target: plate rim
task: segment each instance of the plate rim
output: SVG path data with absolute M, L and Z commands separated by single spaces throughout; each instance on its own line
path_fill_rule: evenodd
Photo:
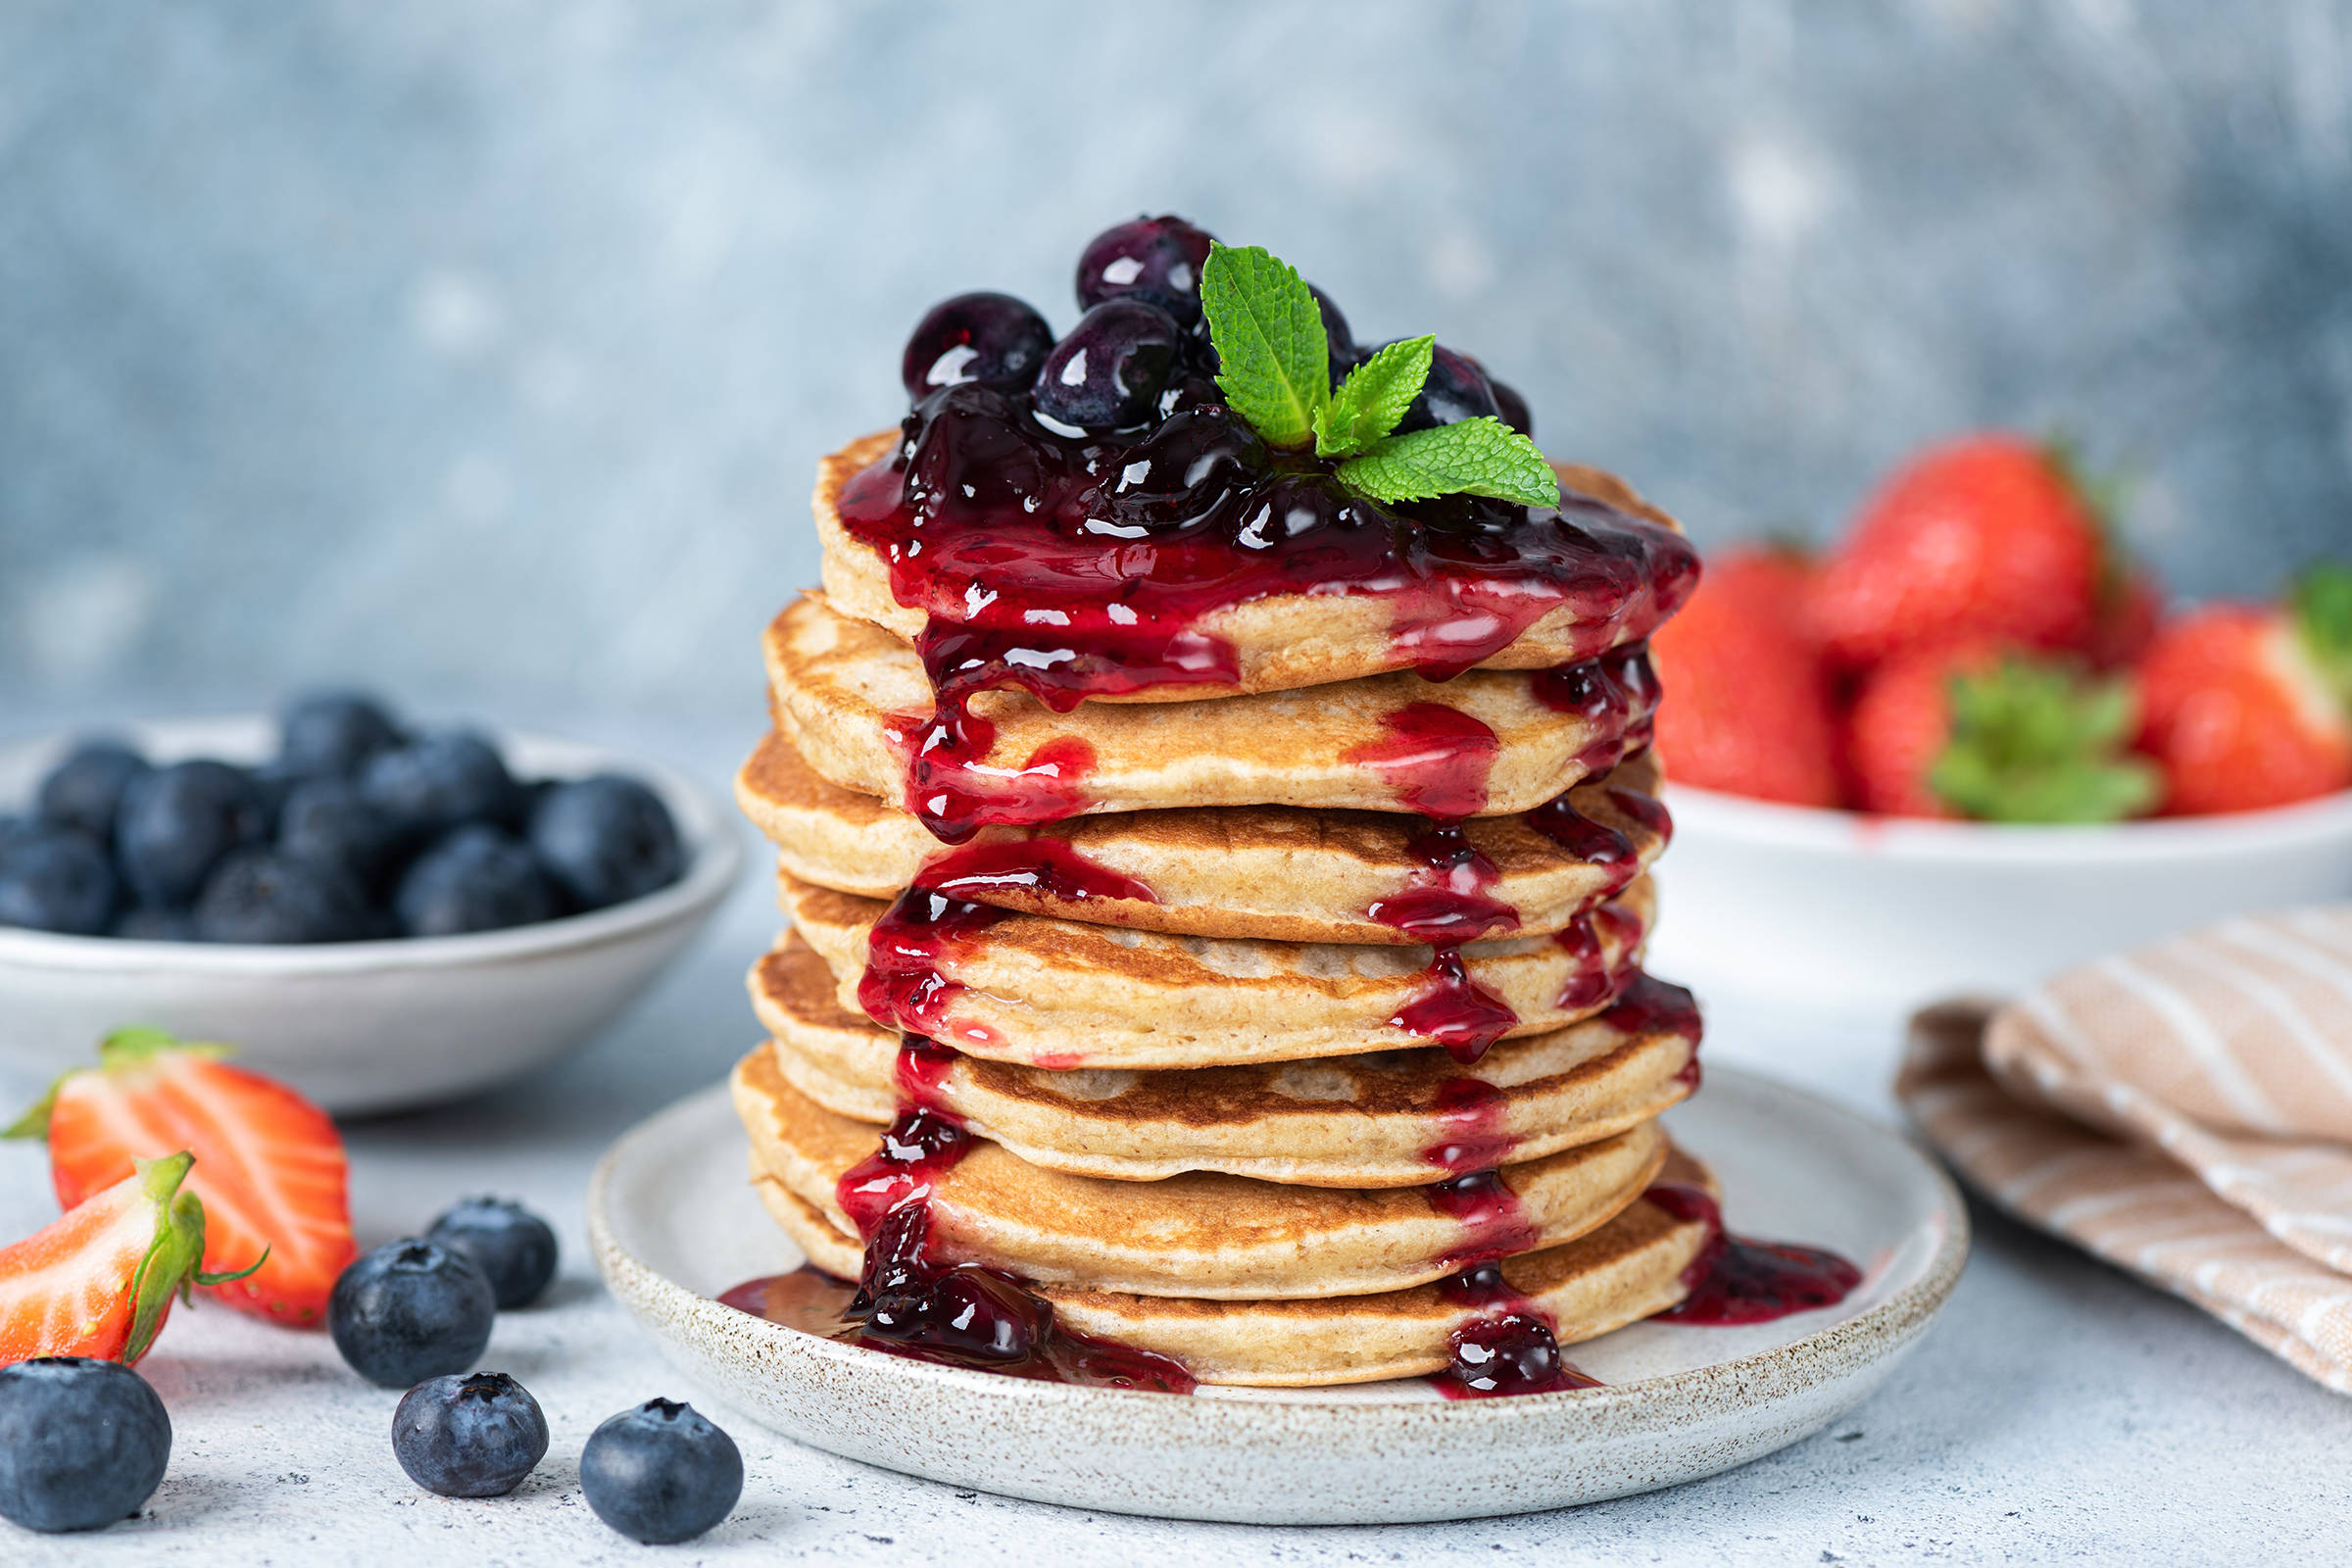
M 1267 1391 L 1278 1397 L 1172 1397 L 1152 1392 L 1052 1383 L 891 1355 L 774 1324 L 694 1292 L 620 1246 L 608 1213 L 612 1185 L 631 1147 L 727 1094 L 723 1082 L 692 1092 L 627 1128 L 601 1155 L 588 1183 L 586 1215 L 591 1250 L 607 1286 L 656 1339 L 666 1338 L 621 1288 L 623 1278 L 669 1301 L 668 1319 L 708 1317 L 710 1325 L 847 1373 L 880 1364 L 918 1387 L 934 1386 L 1036 1408 L 1097 1405 L 1101 1400 L 1147 1400 L 1168 1420 L 1191 1423 L 1204 1442 L 1235 1438 L 1271 1420 L 1380 1436 L 1384 1427 L 1398 1435 L 1434 1421 L 1458 1425 L 1551 1423 L 1571 1413 L 1596 1424 L 1635 1418 L 1662 1403 L 1688 1403 L 1692 1409 L 1740 1402 L 1768 1383 L 1806 1363 L 1850 1367 L 1892 1354 L 1914 1341 L 1949 1299 L 1967 1260 L 1972 1238 L 1966 1201 L 1947 1169 L 1900 1128 L 1881 1124 L 1849 1106 L 1762 1073 L 1725 1065 L 1709 1068 L 1710 1088 L 1737 1082 L 1749 1094 L 1784 1097 L 1831 1116 L 1864 1137 L 1886 1140 L 1918 1162 L 1928 1176 L 1945 1232 L 1917 1278 L 1873 1307 L 1787 1343 L 1683 1371 L 1593 1388 L 1507 1398 L 1444 1401 L 1318 1397 L 1314 1389 Z

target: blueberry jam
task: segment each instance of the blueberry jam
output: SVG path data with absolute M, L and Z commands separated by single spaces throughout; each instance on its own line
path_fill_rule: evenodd
M 1489 1261 L 1465 1269 L 1439 1284 L 1440 1296 L 1450 1303 L 1471 1307 L 1479 1313 L 1449 1335 L 1449 1366 L 1429 1381 L 1446 1398 L 1456 1399 L 1540 1394 L 1602 1386 L 1562 1358 L 1554 1328 L 1543 1313 L 1508 1285 L 1498 1263 Z
M 1518 1021 L 1515 1010 L 1470 978 L 1459 948 L 1496 929 L 1515 929 L 1519 920 L 1517 908 L 1491 896 L 1497 874 L 1491 860 L 1468 843 L 1458 820 L 1432 820 L 1408 842 L 1408 852 L 1418 863 L 1407 887 L 1367 906 L 1367 916 L 1434 948 L 1420 990 L 1389 1020 L 1392 1026 L 1442 1044 L 1459 1059 L 1472 1063 Z
M 963 988 L 941 973 L 942 960 L 957 953 L 968 940 L 1005 916 L 1003 910 L 918 886 L 903 891 L 869 932 L 867 963 L 858 988 L 859 1008 L 875 1021 L 926 1039 L 945 1039 L 951 1044 L 986 1045 L 995 1041 L 994 1031 L 982 1024 L 950 1022 L 947 1009 Z
M 1457 1174 L 1493 1168 L 1508 1158 L 1514 1143 L 1505 1129 L 1507 1102 L 1500 1089 L 1483 1080 L 1466 1076 L 1442 1080 L 1435 1093 L 1435 1112 L 1446 1127 L 1446 1139 L 1423 1151 L 1422 1158 L 1438 1168 Z
M 1058 838 L 1041 836 L 967 845 L 936 858 L 924 866 L 919 879 L 924 887 L 951 899 L 989 902 L 989 896 L 1026 893 L 1062 904 L 1082 904 L 1091 900 L 1159 903 L 1152 889 L 1140 880 L 1098 864 Z
M 1582 718 L 1595 734 L 1579 760 L 1589 774 L 1597 774 L 1615 766 L 1626 758 L 1647 748 L 1653 738 L 1660 689 L 1644 643 L 1611 649 L 1592 659 L 1539 672 L 1533 677 L 1533 692 L 1547 708 Z
M 1647 1200 L 1682 1221 L 1703 1221 L 1709 1228 L 1709 1242 L 1682 1276 L 1688 1293 L 1680 1304 L 1655 1315 L 1658 1321 L 1718 1327 L 1767 1322 L 1794 1313 L 1834 1305 L 1844 1299 L 1861 1281 L 1861 1269 L 1833 1251 L 1798 1244 L 1759 1241 L 1733 1235 L 1724 1230 L 1718 1203 L 1702 1189 L 1660 1183 L 1644 1193 Z
M 1454 1176 L 1421 1189 L 1433 1209 L 1458 1222 L 1463 1228 L 1462 1242 L 1446 1257 L 1448 1264 L 1467 1265 L 1493 1261 L 1532 1248 L 1540 1238 L 1540 1230 L 1524 1209 L 1518 1198 L 1495 1169 L 1490 1168 Z

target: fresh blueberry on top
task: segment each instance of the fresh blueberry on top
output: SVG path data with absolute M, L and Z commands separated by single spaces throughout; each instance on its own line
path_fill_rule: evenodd
M 905 492 L 910 506 L 1021 507 L 1038 503 L 1050 490 L 1050 476 L 1038 444 L 1015 426 L 1025 422 L 1011 398 L 995 390 L 971 383 L 942 389 L 922 402 L 907 418 Z
M 474 822 L 450 832 L 419 857 L 401 878 L 392 904 L 403 931 L 411 937 L 445 936 L 530 924 L 551 919 L 563 912 L 562 897 L 526 844 L 496 828 Z
M 1532 414 L 1526 401 L 1517 391 L 1500 381 L 1489 375 L 1489 385 L 1497 406 L 1498 416 L 1505 424 L 1522 435 L 1532 436 Z
M 391 1423 L 394 1453 L 403 1470 L 421 1487 L 440 1495 L 474 1498 L 507 1495 L 536 1465 L 549 1449 L 550 1431 L 538 1401 L 516 1381 L 503 1372 L 478 1372 L 467 1376 L 444 1375 L 416 1384 L 400 1400 Z
M 107 933 L 115 939 L 140 941 L 195 942 L 198 938 L 195 917 L 191 911 L 139 904 L 120 912 Z
M 350 779 L 331 777 L 306 780 L 289 793 L 278 813 L 276 848 L 286 858 L 333 870 L 366 891 L 380 888 L 395 864 L 403 840 L 397 824 Z
M 267 829 L 266 804 L 246 771 L 217 760 L 195 759 L 135 775 L 125 787 L 117 823 L 116 851 L 122 871 L 141 902 L 177 908 L 191 905 L 214 869 L 234 850 L 263 838 Z
M 982 291 L 958 295 L 935 305 L 918 323 L 906 344 L 902 363 L 902 380 L 911 400 L 919 401 L 941 386 L 971 382 L 1016 392 L 1029 384 L 1054 340 L 1045 318 L 1024 302 L 1006 294 Z
M 75 935 L 102 935 L 107 931 L 119 895 L 118 877 L 106 853 L 95 841 L 74 830 L 35 828 L 17 832 L 0 844 L 0 924 Z
M 496 749 L 478 734 L 454 730 L 427 734 L 405 746 L 375 755 L 360 776 L 364 795 L 405 831 L 427 836 L 466 822 L 513 822 L 521 794 Z
M 470 1258 L 491 1282 L 498 1309 L 505 1310 L 529 1304 L 545 1291 L 556 1271 L 559 1246 L 553 1230 L 543 1219 L 514 1202 L 484 1197 L 466 1199 L 436 1218 L 425 1239 Z
M 629 778 L 607 774 L 556 785 L 539 800 L 529 819 L 529 841 L 540 861 L 580 909 L 599 908 L 646 895 L 677 880 L 684 858 L 674 822 L 661 799 L 644 784 Z
M 1492 386 L 1475 360 L 1437 344 L 1427 379 L 1396 429 L 1401 432 L 1446 424 L 1477 416 L 1500 416 Z
M 38 819 L 49 826 L 75 830 L 102 845 L 111 845 L 122 793 L 131 778 L 150 770 L 150 765 L 137 752 L 120 741 L 97 739 L 82 742 L 42 780 L 37 797 Z
M 604 1421 L 583 1446 L 579 1467 L 583 1495 L 596 1515 L 618 1533 L 644 1544 L 675 1544 L 701 1535 L 727 1517 L 741 1495 L 744 1474 L 740 1451 L 728 1435 L 685 1403 L 657 1398 Z
M 1184 326 L 1200 317 L 1200 283 L 1213 241 L 1212 236 L 1178 217 L 1162 216 L 1121 223 L 1096 236 L 1083 251 L 1077 270 L 1076 290 L 1081 307 L 1089 310 L 1114 298 L 1132 298 L 1158 306 Z
M 199 941 L 234 944 L 301 944 L 365 940 L 372 933 L 368 908 L 360 889 L 340 870 L 273 851 L 250 850 L 233 855 L 213 873 L 194 908 L 194 925 Z
M 172 1446 L 172 1424 L 162 1400 L 138 1373 L 115 1361 L 78 1357 L 36 1357 L 0 1368 L 0 1517 L 25 1529 L 54 1533 L 96 1529 L 136 1514 L 166 1474 Z
M 495 1314 L 495 1298 L 489 1281 L 469 1258 L 422 1239 L 407 1239 L 382 1246 L 357 1259 L 342 1272 L 329 1296 L 328 1328 L 339 1352 L 357 1372 L 382 1387 L 400 1388 L 470 1368 L 488 1345 Z
M 306 694 L 289 703 L 281 712 L 279 764 L 297 776 L 346 776 L 356 774 L 377 754 L 397 748 L 405 739 L 384 707 L 368 696 L 353 692 L 336 691 Z
M 1207 405 L 1169 416 L 1143 440 L 1121 454 L 1109 488 L 1111 516 L 1121 525 L 1178 525 L 1193 522 L 1264 474 L 1269 459 L 1263 442 L 1244 419 L 1222 405 Z
M 1102 431 L 1140 424 L 1150 416 L 1174 364 L 1180 331 L 1165 310 L 1137 300 L 1115 299 L 1089 310 L 1044 361 L 1032 391 L 1033 407 L 1042 417 L 1069 430 Z

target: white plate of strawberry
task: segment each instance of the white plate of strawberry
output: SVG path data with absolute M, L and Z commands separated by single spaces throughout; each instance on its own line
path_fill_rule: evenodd
M 1654 957 L 1660 969 L 1696 984 L 1872 1013 L 1960 991 L 2011 990 L 2054 969 L 2248 909 L 2352 897 L 2352 565 L 2315 563 L 2269 604 L 2169 607 L 2157 583 L 2117 543 L 2105 499 L 2061 450 L 1995 432 L 1953 440 L 1915 457 L 1869 498 L 1843 541 L 1820 558 L 1755 546 L 1715 555 L 1691 603 L 1652 645 L 1666 694 L 1657 731 L 1679 831 L 1669 873 L 1676 913 Z

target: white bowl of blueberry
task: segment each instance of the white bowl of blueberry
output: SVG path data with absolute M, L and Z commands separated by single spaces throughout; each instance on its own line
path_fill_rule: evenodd
M 243 1063 L 288 1081 L 334 1112 L 372 1112 L 452 1098 L 516 1075 L 580 1043 L 641 992 L 702 926 L 738 876 L 743 851 L 732 820 L 708 794 L 673 772 L 584 744 L 525 733 L 402 729 L 380 704 L 355 694 L 318 694 L 290 704 L 277 722 L 259 715 L 141 723 L 103 740 L 59 735 L 0 750 L 0 1065 L 47 1074 L 84 1060 L 94 1039 L 127 1022 L 155 1023 L 187 1038 L 235 1040 Z

